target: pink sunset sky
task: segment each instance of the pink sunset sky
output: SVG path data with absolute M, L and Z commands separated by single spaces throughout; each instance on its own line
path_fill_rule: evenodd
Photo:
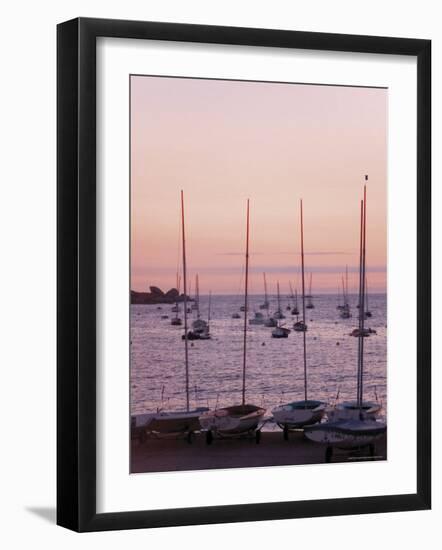
M 195 274 L 199 273 L 200 293 L 237 294 L 240 288 L 244 262 L 246 200 L 250 197 L 250 293 L 263 293 L 262 272 L 266 272 L 270 294 L 274 293 L 279 280 L 282 291 L 287 292 L 289 280 L 299 289 L 300 241 L 299 198 L 304 200 L 304 233 L 306 272 L 313 272 L 313 293 L 336 292 L 346 265 L 349 269 L 350 293 L 356 290 L 359 255 L 359 214 L 365 174 L 369 175 L 367 186 L 367 266 L 370 291 L 384 292 L 386 288 L 387 237 L 386 200 L 388 91 L 384 89 L 157 77 L 131 76 L 131 289 L 146 292 L 151 284 L 166 290 L 176 285 L 176 270 L 180 265 L 180 189 L 185 192 L 188 274 L 193 283 Z

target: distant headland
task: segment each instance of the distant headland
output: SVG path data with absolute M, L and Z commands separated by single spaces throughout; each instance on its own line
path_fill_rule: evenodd
M 149 286 L 150 292 L 139 292 L 131 290 L 131 304 L 171 304 L 184 301 L 184 294 L 179 294 L 179 291 L 175 288 L 170 289 L 165 294 L 160 288 L 153 286 Z M 193 301 L 190 297 L 186 297 L 188 301 Z

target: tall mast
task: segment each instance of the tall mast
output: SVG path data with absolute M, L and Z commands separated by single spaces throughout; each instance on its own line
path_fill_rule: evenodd
M 301 198 L 300 204 L 301 226 L 301 257 L 302 279 L 302 309 L 304 329 L 303 332 L 303 351 L 304 373 L 304 396 L 306 402 L 307 400 L 307 369 L 306 346 L 306 326 L 305 303 L 305 276 L 304 253 L 304 245 L 303 222 L 303 203 Z
M 361 199 L 360 204 L 360 247 L 359 270 L 359 280 L 358 301 L 359 305 L 358 326 L 358 349 L 357 372 L 357 405 L 360 405 L 359 399 L 360 393 L 360 383 L 361 361 L 361 351 L 362 331 L 361 318 L 363 315 L 364 304 L 361 302 L 362 292 L 362 284 L 361 280 L 362 268 L 362 252 L 363 230 L 363 202 Z
M 361 303 L 363 304 L 362 311 L 360 314 L 362 331 L 360 351 L 360 372 L 359 395 L 359 399 L 360 407 L 362 407 L 363 399 L 363 377 L 364 355 L 364 342 L 365 308 L 365 292 L 366 270 L 366 185 L 364 185 L 363 214 L 363 225 L 362 248 L 362 259 L 361 274 L 362 290 Z M 366 181 L 369 176 L 365 176 Z
M 345 288 L 345 304 L 348 305 L 348 265 L 346 265 L 346 271 Z
M 246 252 L 245 275 L 245 283 L 244 306 L 244 321 L 243 344 L 243 374 L 242 397 L 242 405 L 245 405 L 246 376 L 246 357 L 247 335 L 248 306 L 248 282 L 249 260 L 249 199 L 247 199 L 247 207 L 246 230 Z
M 278 312 L 282 311 L 281 310 L 280 303 L 280 292 L 279 281 L 277 281 L 277 298 L 278 308 Z
M 184 199 L 183 192 L 181 189 L 181 204 L 182 232 L 183 276 L 184 305 L 184 331 L 185 339 L 184 337 L 185 347 L 185 372 L 186 394 L 186 408 L 188 412 L 190 407 L 189 400 L 189 374 L 188 351 L 188 342 L 187 309 L 187 269 L 186 258 L 185 235 L 184 206 Z

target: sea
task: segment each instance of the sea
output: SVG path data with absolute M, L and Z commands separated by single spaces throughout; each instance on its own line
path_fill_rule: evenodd
M 185 344 L 182 338 L 185 328 L 171 325 L 171 320 L 175 315 L 170 304 L 157 305 L 131 305 L 130 378 L 131 414 L 136 415 L 159 410 L 184 410 L 186 402 L 185 381 Z M 189 382 L 191 407 L 219 407 L 241 403 L 243 361 L 244 313 L 239 311 L 243 302 L 241 296 L 211 295 L 210 340 L 189 341 Z M 338 296 L 324 293 L 313 297 L 314 309 L 306 309 L 306 341 L 308 384 L 308 398 L 323 400 L 330 404 L 356 398 L 358 338 L 351 336 L 351 332 L 358 324 L 357 295 L 349 295 L 352 317 L 348 319 L 340 319 L 338 307 Z M 303 333 L 291 331 L 287 338 L 276 339 L 271 336 L 272 329 L 261 325 L 247 325 L 246 381 L 246 402 L 265 407 L 269 416 L 273 407 L 286 402 L 304 399 Z M 364 399 L 381 401 L 383 407 L 380 418 L 386 421 L 387 397 L 387 294 L 369 294 L 369 306 L 372 316 L 365 321 L 365 326 L 377 332 L 364 339 Z M 279 322 L 291 330 L 296 319 L 287 308 L 290 300 L 281 298 L 281 309 L 286 318 Z M 264 300 L 263 296 L 252 295 L 249 300 L 249 317 L 253 317 L 255 311 L 267 312 L 258 308 Z M 200 314 L 202 319 L 208 319 L 208 296 L 200 296 Z M 276 296 L 270 296 L 270 315 L 277 309 Z M 193 311 L 189 316 L 189 326 L 197 314 Z M 183 319 L 183 304 L 179 304 L 179 316 Z M 241 319 L 231 319 L 234 312 L 240 313 Z

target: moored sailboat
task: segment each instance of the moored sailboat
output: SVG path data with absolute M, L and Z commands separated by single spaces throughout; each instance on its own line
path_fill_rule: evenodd
M 171 320 L 171 325 L 176 326 L 180 326 L 182 325 L 182 321 L 178 314 L 180 310 L 178 303 L 180 287 L 180 279 L 181 279 L 178 273 L 177 271 L 177 294 L 175 306 L 170 310 L 175 313 L 175 318 L 174 316 Z
M 287 338 L 288 336 L 291 331 L 287 328 L 280 324 L 278 324 L 278 326 L 273 329 L 271 334 L 273 338 Z
M 346 269 L 345 282 L 344 281 L 344 277 L 342 277 L 342 284 L 343 302 L 342 306 L 340 309 L 340 317 L 344 319 L 348 319 L 351 317 L 351 313 L 350 308 L 348 297 L 348 268 L 346 265 Z
M 313 299 L 312 290 L 312 273 L 310 273 L 309 282 L 309 294 L 304 297 L 307 299 L 306 309 L 314 309 Z
M 264 273 L 263 272 L 264 290 L 264 302 L 258 307 L 261 309 L 269 310 L 269 303 L 268 298 L 267 287 L 266 274 Z
M 273 315 L 273 318 L 278 320 L 286 318 L 285 317 L 283 313 L 282 314 L 280 299 L 280 291 L 279 280 L 277 283 L 277 305 L 278 305 L 277 309 Z
M 291 296 L 292 294 L 293 303 L 293 307 L 291 311 L 291 314 L 295 316 L 298 316 L 299 314 L 298 299 L 297 292 L 297 288 L 295 288 L 295 291 L 293 295 L 293 293 L 292 286 L 290 282 Z

